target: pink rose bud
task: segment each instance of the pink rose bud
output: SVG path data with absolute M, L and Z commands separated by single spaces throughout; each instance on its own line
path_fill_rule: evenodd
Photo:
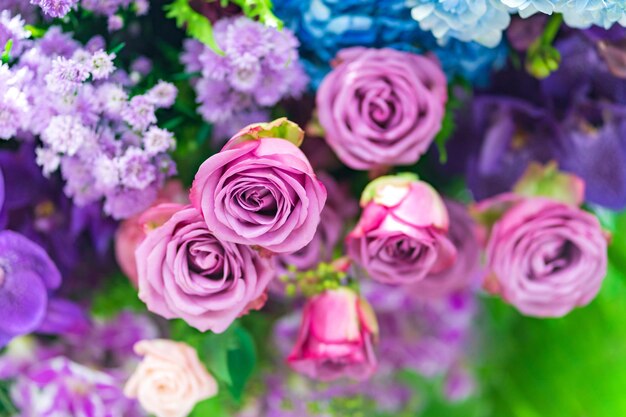
M 367 170 L 386 165 L 409 165 L 415 163 L 426 151 L 441 128 L 447 97 L 447 81 L 438 61 L 434 58 L 388 49 L 373 49 L 354 47 L 339 51 L 336 61 L 338 65 L 323 80 L 317 93 L 317 105 L 319 120 L 326 132 L 325 136 L 329 145 L 346 165 L 354 169 Z
M 134 349 L 137 354 L 144 358 L 128 381 L 124 389 L 124 394 L 130 398 L 137 398 L 142 407 L 149 413 L 157 417 L 187 417 L 198 402 L 216 395 L 219 390 L 216 381 L 207 371 L 199 359 L 196 350 L 186 344 L 163 339 L 141 341 L 135 344 Z
M 181 182 L 176 180 L 169 180 L 159 194 L 152 207 L 142 213 L 131 217 L 121 222 L 115 236 L 115 253 L 116 259 L 123 273 L 129 278 L 133 285 L 137 286 L 137 269 L 135 259 L 135 250 L 144 239 L 148 231 L 163 223 L 176 211 L 180 208 L 176 203 L 183 204 L 188 204 L 188 198 Z M 165 203 L 174 203 L 174 205 L 168 208 L 164 207 L 154 210 L 153 208 Z
M 542 196 L 551 198 L 572 205 L 579 206 L 584 202 L 585 188 L 585 183 L 581 178 L 575 175 L 559 171 L 555 161 L 545 165 L 534 162 L 529 165 L 524 174 L 517 182 L 513 189 L 514 193 L 521 196 L 531 197 Z
M 588 304 L 598 293 L 607 270 L 607 239 L 597 219 L 592 215 L 574 206 L 543 197 L 520 198 L 512 204 L 495 223 L 490 235 L 486 253 L 488 266 L 491 272 L 485 285 L 493 292 L 497 292 L 508 302 L 527 315 L 542 317 L 561 317 L 576 307 Z M 489 202 L 481 202 L 481 207 L 487 207 Z
M 294 252 L 306 246 L 313 238 L 320 220 L 320 215 L 326 200 L 326 192 L 324 186 L 317 178 L 306 157 L 296 145 L 301 142 L 303 133 L 296 125 L 283 118 L 271 123 L 252 125 L 243 130 L 230 140 L 221 151 L 204 162 L 196 175 L 190 196 L 192 203 L 201 213 L 210 229 L 219 240 L 257 246 L 276 253 Z
M 446 207 L 450 217 L 450 228 L 448 232 L 448 237 L 455 246 L 457 255 L 455 260 L 449 267 L 438 272 L 429 274 L 422 280 L 410 286 L 411 293 L 420 298 L 435 298 L 444 297 L 460 290 L 479 286 L 480 279 L 485 275 L 481 264 L 481 250 L 484 240 L 484 231 L 470 216 L 464 205 L 458 202 L 450 200 L 445 200 Z
M 340 288 L 326 291 L 309 299 L 304 308 L 302 320 L 297 341 L 287 360 L 291 367 L 298 372 L 320 381 L 328 381 L 344 377 L 363 380 L 371 376 L 376 369 L 376 359 L 374 353 L 374 344 L 379 330 L 374 313 L 370 305 L 353 291 L 347 288 Z
M 447 236 L 448 226 L 448 214 L 442 199 L 432 187 L 411 174 L 402 174 L 397 176 L 382 177 L 369 184 L 363 193 L 362 202 L 364 208 L 359 221 L 355 228 L 346 238 L 346 249 L 349 257 L 373 279 L 386 284 L 409 284 L 423 280 L 427 275 L 437 273 L 450 267 L 455 260 L 456 252 L 454 245 Z
M 222 241 L 209 231 L 203 218 L 195 208 L 188 206 L 173 214 L 164 224 L 149 232 L 135 252 L 138 269 L 139 298 L 146 303 L 149 310 L 166 318 L 182 318 L 190 325 L 202 331 L 212 330 L 217 333 L 223 332 L 239 315 L 264 293 L 275 272 L 270 259 L 264 258 L 248 246 Z

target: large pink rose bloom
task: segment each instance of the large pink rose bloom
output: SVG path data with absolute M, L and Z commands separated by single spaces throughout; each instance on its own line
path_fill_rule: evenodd
M 190 196 L 193 205 L 200 210 L 209 228 L 220 240 L 261 247 L 276 253 L 294 252 L 306 246 L 313 238 L 320 220 L 320 215 L 326 200 L 326 190 L 315 174 L 307 158 L 294 143 L 286 139 L 273 137 L 254 137 L 256 126 L 252 125 L 233 137 L 218 154 L 214 155 L 202 164 L 195 178 Z
M 448 233 L 448 237 L 455 246 L 457 255 L 455 261 L 448 267 L 436 273 L 429 274 L 422 280 L 411 285 L 410 290 L 411 294 L 421 298 L 435 298 L 444 297 L 460 290 L 478 286 L 484 274 L 481 264 L 481 257 L 484 235 L 483 229 L 472 219 L 464 205 L 458 202 L 450 200 L 444 200 L 450 220 L 450 225 Z
M 354 230 L 346 237 L 346 249 L 349 257 L 374 280 L 387 284 L 411 284 L 423 280 L 427 275 L 440 272 L 450 267 L 456 256 L 456 249 L 447 236 L 449 218 L 443 200 L 431 186 L 421 181 L 389 177 L 382 177 L 369 186 L 375 188 L 373 198 L 366 203 L 359 221 Z
M 375 371 L 376 363 L 374 352 L 374 343 L 378 333 L 377 323 L 373 311 L 367 302 L 356 295 L 352 290 L 345 288 L 326 291 L 309 299 L 305 307 L 297 341 L 287 361 L 296 371 L 312 378 L 324 381 L 333 380 L 344 376 L 360 380 L 368 378 Z
M 149 310 L 166 318 L 182 318 L 190 325 L 202 331 L 223 332 L 246 308 L 251 303 L 262 295 L 275 273 L 269 260 L 262 257 L 250 247 L 220 240 L 208 230 L 205 221 L 194 207 L 186 207 L 177 212 L 161 226 L 151 231 L 136 250 L 136 258 L 138 270 L 139 298 L 147 304 Z
M 545 317 L 561 317 L 576 307 L 588 304 L 598 293 L 607 270 L 607 240 L 597 219 L 592 215 L 574 206 L 543 197 L 519 198 L 493 226 L 487 247 L 487 262 L 491 272 L 487 284 L 489 289 L 496 292 L 526 315 Z
M 415 163 L 428 148 L 441 127 L 447 99 L 447 83 L 445 75 L 436 59 L 390 49 L 371 49 L 355 47 L 339 51 L 336 60 L 339 64 L 323 80 L 317 93 L 317 105 L 319 120 L 325 130 L 327 142 L 345 164 L 351 168 L 365 170 L 388 165 L 409 165 Z

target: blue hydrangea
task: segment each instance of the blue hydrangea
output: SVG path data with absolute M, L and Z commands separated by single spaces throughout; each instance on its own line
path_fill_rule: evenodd
M 474 41 L 488 47 L 495 47 L 500 43 L 503 31 L 507 28 L 510 22 L 510 16 L 507 9 L 500 0 L 408 0 L 408 4 L 412 7 L 412 17 L 418 21 L 422 30 L 430 31 L 442 45 L 454 38 L 464 41 Z
M 511 8 L 511 11 L 519 13 L 521 17 L 527 17 L 539 12 L 547 14 L 558 13 L 562 13 L 565 21 L 568 26 L 579 28 L 587 28 L 593 25 L 601 26 L 607 29 L 616 23 L 626 26 L 626 3 L 622 0 L 502 0 L 502 3 Z
M 492 68 L 503 63 L 506 56 L 506 47 L 502 44 L 493 49 L 472 42 L 465 43 L 452 39 L 444 45 L 440 45 L 432 34 L 420 29 L 419 23 L 411 17 L 411 9 L 403 0 L 283 0 L 275 2 L 275 12 L 300 39 L 300 50 L 302 62 L 311 79 L 313 89 L 317 87 L 322 79 L 330 70 L 330 64 L 338 51 L 344 48 L 354 46 L 379 47 L 390 47 L 406 51 L 421 52 L 432 51 L 439 57 L 448 76 L 453 77 L 459 75 L 474 83 L 485 84 Z

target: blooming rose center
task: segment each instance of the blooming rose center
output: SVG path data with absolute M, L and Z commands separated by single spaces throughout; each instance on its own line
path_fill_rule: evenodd
M 368 87 L 367 91 L 359 90 L 356 93 L 360 101 L 362 111 L 367 114 L 372 122 L 379 128 L 384 129 L 392 125 L 397 113 L 397 105 L 398 99 L 390 83 L 386 80 L 380 80 Z
M 541 250 L 532 255 L 530 269 L 530 278 L 534 280 L 540 280 L 549 277 L 570 266 L 577 259 L 580 254 L 579 249 L 571 242 L 567 240 L 558 240 L 553 242 L 543 244 Z
M 216 243 L 206 242 L 194 242 L 190 244 L 188 256 L 189 264 L 192 271 L 211 279 L 221 279 L 224 266 L 223 248 Z
M 277 207 L 276 201 L 270 190 L 264 187 L 254 187 L 243 192 L 239 196 L 239 202 L 242 208 L 265 215 L 272 216 L 276 213 Z
M 403 238 L 394 239 L 386 245 L 384 249 L 385 253 L 390 260 L 414 261 L 423 256 L 427 249 L 425 246 L 410 238 L 402 237 Z

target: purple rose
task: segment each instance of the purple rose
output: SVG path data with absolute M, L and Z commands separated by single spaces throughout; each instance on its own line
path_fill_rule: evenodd
M 415 163 L 428 148 L 441 127 L 447 99 L 447 81 L 436 59 L 390 49 L 371 49 L 355 47 L 340 51 L 336 59 L 339 65 L 323 79 L 317 94 L 317 105 L 320 122 L 326 132 L 326 140 L 344 163 L 351 168 L 366 170 L 385 165 L 409 165 Z
M 313 238 L 320 220 L 320 215 L 326 200 L 326 192 L 324 186 L 317 178 L 307 158 L 294 143 L 301 143 L 303 133 L 297 126 L 285 119 L 280 119 L 268 124 L 250 125 L 230 140 L 221 151 L 204 162 L 196 175 L 190 196 L 193 205 L 200 210 L 209 228 L 220 240 L 242 244 L 258 246 L 277 253 L 294 252 L 306 246 Z
M 470 288 L 479 282 L 483 275 L 483 269 L 481 265 L 481 251 L 483 230 L 470 216 L 463 204 L 450 200 L 445 200 L 446 208 L 450 218 L 450 225 L 448 233 L 448 237 L 455 246 L 457 255 L 455 261 L 447 268 L 436 273 L 429 274 L 422 280 L 412 285 L 410 291 L 416 296 L 422 298 L 436 298 L 443 297 L 464 289 Z
M 270 261 L 262 257 L 250 247 L 220 240 L 209 230 L 203 218 L 195 208 L 188 206 L 182 208 L 162 225 L 149 232 L 136 251 L 139 293 L 139 298 L 147 304 L 149 310 L 166 318 L 182 318 L 190 325 L 202 331 L 223 332 L 252 301 L 260 297 L 275 274 Z
M 494 224 L 487 246 L 486 257 L 491 273 L 485 285 L 490 291 L 498 293 L 508 302 L 527 315 L 542 317 L 561 317 L 577 306 L 583 306 L 589 303 L 599 291 L 607 270 L 607 240 L 597 219 L 592 215 L 574 206 L 543 197 L 523 198 L 505 200 L 495 199 L 495 204 L 501 207 L 509 206 L 500 219 Z M 488 202 L 481 202 L 481 207 L 489 207 Z
M 59 287 L 61 283 L 61 276 L 56 266 L 44 250 L 38 245 L 21 235 L 11 231 L 5 230 L 0 233 L 0 318 L 0 348 L 16 336 L 29 333 L 38 329 L 45 317 L 48 303 L 49 292 Z
M 432 187 L 410 175 L 382 177 L 369 184 L 364 193 L 361 203 L 365 205 L 359 222 L 346 238 L 346 249 L 349 257 L 373 279 L 386 284 L 410 284 L 423 280 L 427 275 L 439 272 L 449 267 L 455 259 L 456 253 L 454 246 L 447 236 L 448 224 L 448 215 L 442 199 Z

